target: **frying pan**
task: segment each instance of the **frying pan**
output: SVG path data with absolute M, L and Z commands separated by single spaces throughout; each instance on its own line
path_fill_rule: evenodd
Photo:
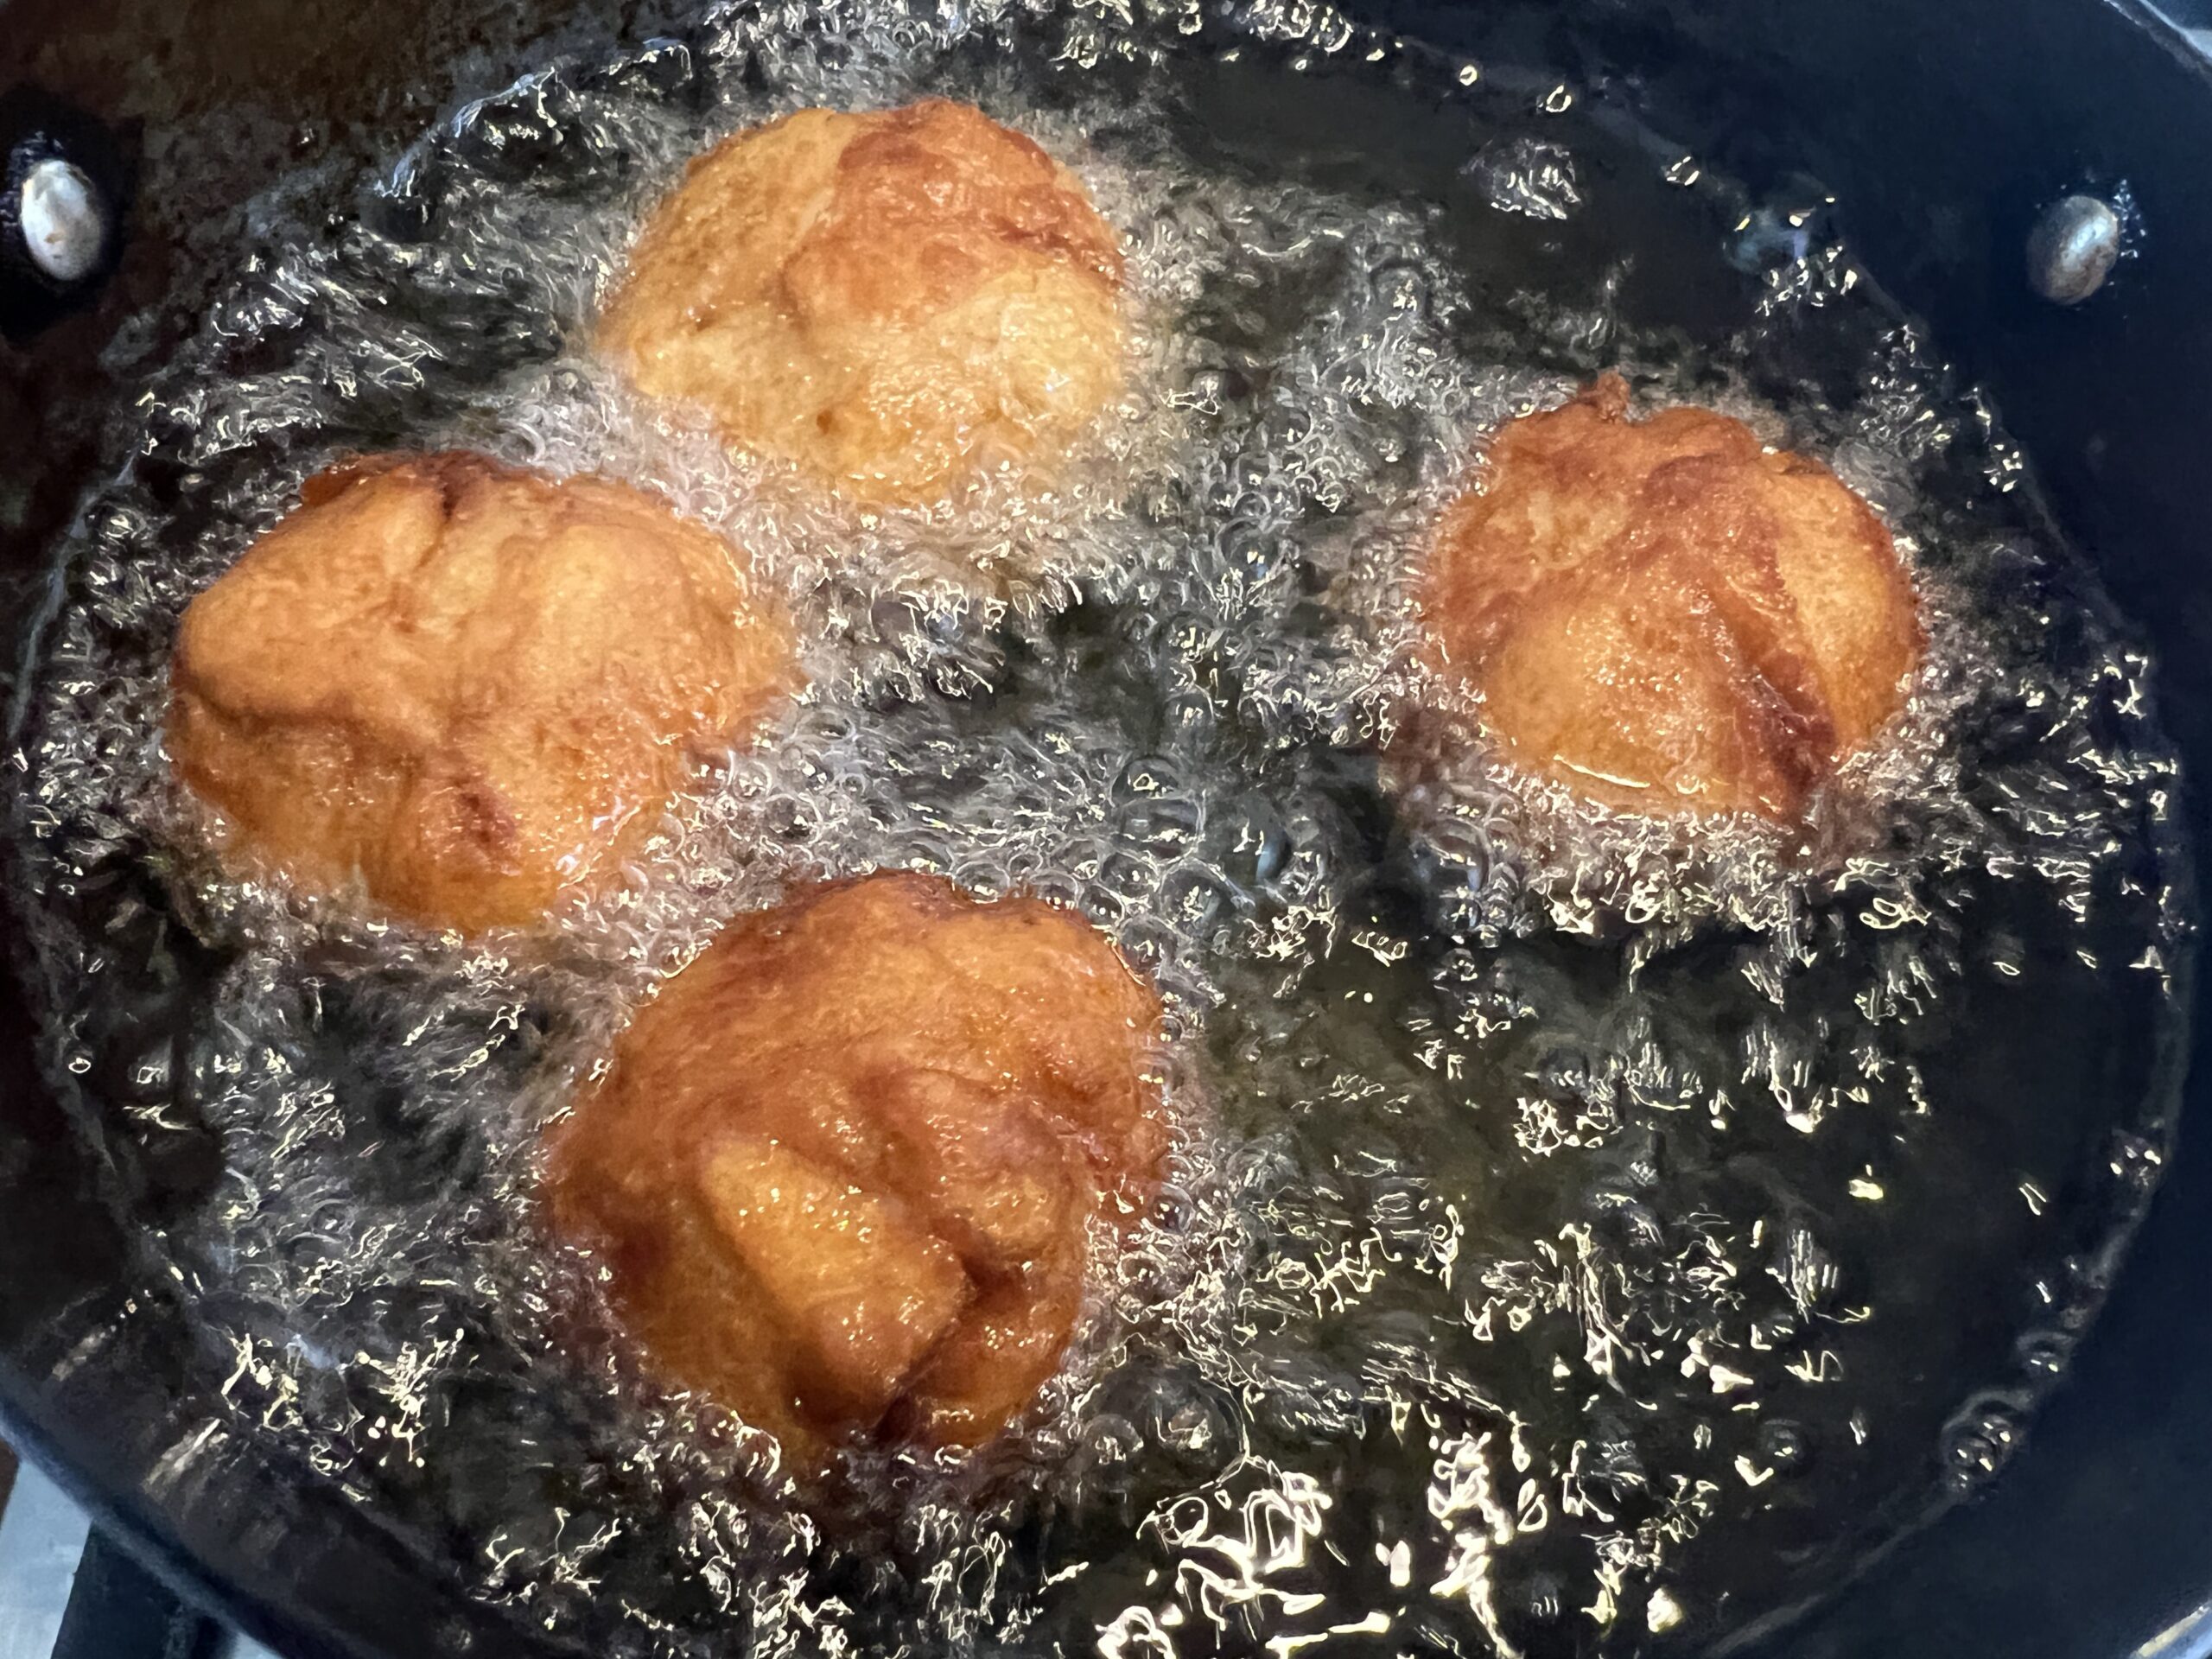
M 1662 131 L 1751 185 L 1805 172 L 1834 189 L 1861 258 L 1994 404 L 2036 463 L 2049 508 L 2158 652 L 2163 717 L 2194 779 L 2212 778 L 2212 543 L 2203 531 L 2212 388 L 2212 74 L 2178 32 L 2130 0 L 1711 0 L 1671 6 L 1630 0 L 1536 4 L 1353 0 L 1351 13 L 1449 49 L 1611 81 Z M 21 615 L 47 547 L 82 486 L 132 357 L 154 354 L 224 280 L 245 233 L 236 206 L 283 173 L 338 181 L 423 126 L 433 112 L 389 89 L 453 81 L 456 61 L 486 86 L 530 63 L 532 41 L 580 18 L 563 5 L 209 0 L 144 8 L 118 0 L 0 0 L 0 88 L 35 80 L 100 122 L 141 164 L 129 249 L 104 299 L 0 357 L 0 567 Z M 158 1572 L 283 1652 L 303 1656 L 556 1652 L 479 1605 L 385 1534 L 373 1514 L 251 1457 L 194 1459 L 203 1409 L 175 1308 L 118 1303 L 128 1242 L 99 1195 L 99 1162 L 38 1079 L 27 997 L 0 993 L 0 1430 L 59 1476 Z M 1796 1659 L 1884 1653 L 1902 1659 L 2003 1652 L 2017 1659 L 2200 1653 L 2212 1639 L 2212 1278 L 2202 1243 L 2212 1216 L 2212 1071 L 2190 1075 L 2177 1157 L 2100 1324 L 1993 1488 L 1878 1560 L 1802 1617 L 1739 1633 L 1732 1649 Z M 2023 253 L 2039 211 L 2085 181 L 2123 180 L 2141 207 L 2142 252 L 2109 290 L 2072 309 L 2037 297 Z M 582 22 L 633 39 L 665 25 L 635 4 L 592 0 Z M 2200 789 L 2186 803 L 2194 846 L 2212 849 L 2212 806 Z M 125 352 L 112 339 L 124 315 L 145 312 Z

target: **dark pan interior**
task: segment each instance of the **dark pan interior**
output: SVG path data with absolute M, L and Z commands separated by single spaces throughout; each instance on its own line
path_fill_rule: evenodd
M 1655 127 L 1752 185 L 1802 170 L 1834 189 L 1862 257 L 1993 403 L 2037 464 L 2050 506 L 2158 650 L 2163 716 L 2196 779 L 2212 776 L 2212 582 L 2201 532 L 2205 456 L 2212 454 L 2212 332 L 2202 303 L 2212 254 L 2212 75 L 2175 35 L 2136 7 L 2099 0 L 1859 0 L 1405 3 L 1346 7 L 1449 48 L 1627 83 Z M 435 111 L 385 90 L 449 77 L 441 67 L 467 52 L 489 79 L 570 8 L 207 0 L 152 9 L 121 1 L 0 0 L 0 87 L 33 79 L 125 128 L 145 156 L 133 246 L 107 299 L 0 359 L 0 575 L 21 613 L 41 551 L 83 485 L 112 397 L 98 356 L 123 315 L 151 304 L 163 330 L 180 328 L 223 278 L 245 230 L 230 208 L 288 168 L 327 160 L 334 179 L 424 124 Z M 1891 1554 L 1803 1621 L 1741 1641 L 1742 1649 L 1800 1659 L 1881 1652 L 1903 1659 L 2005 1651 L 2018 1659 L 2133 1653 L 2212 1600 L 2212 1287 L 2200 1243 L 2212 1204 L 2212 1076 L 2196 1068 L 2177 1159 L 2101 1324 L 1994 1490 Z M 513 1630 L 450 1597 L 349 1506 L 237 1460 L 156 1508 L 143 1494 L 150 1459 L 203 1413 L 184 1397 L 174 1316 L 154 1306 L 131 1312 L 118 1339 L 83 1357 L 83 1335 L 112 1325 L 121 1242 L 94 1193 L 97 1171 L 36 1081 L 22 997 L 0 1003 L 0 1426 L 141 1543 L 159 1566 L 285 1651 L 300 1655 L 531 1652 Z M 2112 291 L 2071 312 L 2032 296 L 2021 254 L 2037 209 L 2090 179 L 2129 182 L 2145 224 L 2142 253 Z M 604 3 L 582 9 L 610 32 L 651 34 L 664 20 Z M 2196 846 L 2212 845 L 2202 785 L 2187 804 Z

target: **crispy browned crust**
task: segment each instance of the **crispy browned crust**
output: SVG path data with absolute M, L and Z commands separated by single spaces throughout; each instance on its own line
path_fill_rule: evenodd
M 1160 1003 L 1082 918 L 1031 899 L 976 902 L 939 879 L 900 873 L 825 887 L 735 923 L 643 1008 L 619 1042 L 609 1073 L 550 1140 L 545 1202 L 555 1230 L 603 1252 L 617 1309 L 665 1377 L 715 1395 L 808 1465 L 837 1436 L 881 1433 L 938 1445 L 979 1443 L 1020 1410 L 1057 1365 L 1082 1303 L 1086 1228 L 1109 1197 L 1139 1200 L 1157 1184 L 1166 1139 L 1156 1090 L 1144 1071 L 1159 1036 Z
M 730 444 L 794 460 L 861 500 L 888 503 L 935 499 L 979 468 L 1063 448 L 1119 387 L 1122 350 L 1121 247 L 1077 181 L 1032 142 L 963 105 L 937 99 L 861 115 L 810 109 L 735 135 L 693 162 L 683 184 L 651 216 L 600 327 L 600 343 L 645 392 L 702 406 Z
M 639 491 L 594 478 L 555 482 L 469 453 L 369 457 L 309 479 L 301 505 L 187 608 L 173 660 L 168 746 L 183 781 L 230 819 L 232 858 L 277 868 L 306 890 L 334 893 L 359 882 L 378 905 L 418 922 L 470 930 L 540 921 L 562 893 L 602 883 L 673 797 L 695 755 L 736 740 L 798 679 L 790 625 L 776 606 L 745 590 L 726 543 Z
M 1710 410 L 1681 406 L 1630 422 L 1626 382 L 1610 374 L 1564 408 L 1514 421 L 1497 435 L 1478 486 L 1448 509 L 1438 534 L 1424 597 L 1424 616 L 1439 663 L 1483 694 L 1485 721 L 1522 763 L 1609 805 L 1646 812 L 1744 810 L 1785 819 L 1800 813 L 1810 791 L 1896 714 L 1924 643 L 1913 593 L 1886 530 L 1867 505 L 1820 463 L 1790 453 L 1766 453 L 1749 428 Z

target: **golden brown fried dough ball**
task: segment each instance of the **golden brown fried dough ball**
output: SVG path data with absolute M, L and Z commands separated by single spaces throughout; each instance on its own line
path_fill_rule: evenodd
M 562 893 L 598 887 L 651 829 L 698 754 L 736 741 L 798 678 L 790 626 L 779 608 L 745 586 L 725 543 L 638 490 L 593 478 L 553 481 L 469 453 L 378 457 L 311 478 L 296 508 L 187 608 L 173 663 L 168 745 L 183 781 L 231 820 L 233 850 L 320 893 L 360 885 L 378 905 L 420 923 L 470 930 L 540 921 Z
M 863 115 L 810 109 L 735 135 L 693 162 L 683 183 L 651 217 L 601 324 L 601 343 L 645 392 L 703 406 L 728 443 L 795 461 L 864 502 L 900 504 L 940 499 L 966 476 L 1006 461 L 1061 450 L 1118 390 L 1122 365 L 1122 251 L 1077 181 L 1031 141 L 960 104 L 935 99 Z
M 1433 556 L 1423 610 L 1437 659 L 1484 696 L 1485 721 L 1521 763 L 1605 804 L 1641 812 L 1750 811 L 1781 819 L 1796 816 L 1812 791 L 1898 710 L 1923 643 L 1911 587 L 1883 524 L 1827 467 L 1791 453 L 1768 453 L 1744 424 L 1701 408 L 1675 408 L 1630 422 L 1626 382 L 1610 374 L 1567 406 L 1512 422 L 1497 436 L 1479 487 L 1447 510 Z
M 776 909 L 741 918 L 662 988 L 620 1038 L 607 1076 L 553 1135 L 547 1160 L 548 1212 L 557 1232 L 602 1252 L 616 1308 L 669 1381 L 711 1394 L 808 1463 L 839 1437 L 876 1433 L 938 1446 L 978 1444 L 1021 1409 L 1057 1366 L 1082 1306 L 1087 1226 L 1107 1205 L 1143 1199 L 1156 1184 L 1166 1141 L 1156 1089 L 1145 1075 L 1161 1009 L 1103 937 L 1078 917 L 1030 899 L 979 903 L 938 879 L 899 873 L 817 888 Z

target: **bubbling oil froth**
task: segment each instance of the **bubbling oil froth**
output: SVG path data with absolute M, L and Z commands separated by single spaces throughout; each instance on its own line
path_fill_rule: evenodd
M 1901 1490 L 1993 1465 L 2027 1397 L 2093 1310 L 2114 1227 L 2157 1171 L 2156 1115 L 2095 1099 L 2050 1133 L 1994 1133 L 1985 1075 L 1944 1028 L 2040 1018 L 2053 1048 L 2101 1018 L 2156 1027 L 2185 923 L 2158 838 L 2172 767 L 2147 718 L 2141 661 L 2112 646 L 2069 567 L 2000 512 L 2012 468 L 1922 348 L 1821 249 L 1764 285 L 1761 317 L 1727 346 L 1696 353 L 1619 315 L 1611 276 L 1573 296 L 1478 303 L 1452 266 L 1434 204 L 1182 153 L 1176 65 L 1267 57 L 1282 78 L 1372 46 L 1328 9 L 954 10 L 928 19 L 779 5 L 737 7 L 616 64 L 570 63 L 466 108 L 397 167 L 354 226 L 263 255 L 152 399 L 141 454 L 84 521 L 39 687 L 42 720 L 21 812 L 66 1073 L 123 1103 L 122 1135 L 205 1135 L 221 1170 L 194 1206 L 156 1222 L 160 1269 L 190 1294 L 226 1419 L 394 1514 L 468 1541 L 477 1592 L 626 1654 L 1026 1645 L 1147 1655 L 1366 1641 L 1561 1653 L 1696 1617 L 1749 1566 L 1696 1541 L 1773 1522 L 1761 1494 L 1793 1483 L 1823 1549 Z M 1028 1429 L 973 1459 L 861 1459 L 836 1492 L 800 1501 L 767 1444 L 704 1402 L 656 1391 L 588 1314 L 592 1264 L 537 1243 L 529 1196 L 537 1129 L 594 1076 L 628 1007 L 732 916 L 811 879 L 890 866 L 939 870 L 979 893 L 1036 891 L 1090 914 L 1166 994 L 1178 1143 L 1162 1203 L 1129 1249 L 1100 1249 L 1082 1337 Z M 166 652 L 176 614 L 339 452 L 445 442 L 636 481 L 743 545 L 799 620 L 812 686 L 777 727 L 709 770 L 612 896 L 565 915 L 553 940 L 432 938 L 220 876 L 159 752 Z M 1936 639 L 1898 738 L 1848 780 L 1810 868 L 1758 831 L 1643 825 L 1551 799 L 1496 766 L 1381 779 L 1374 754 L 1410 697 L 1411 583 L 1425 529 L 1495 426 L 1622 362 L 1654 395 L 1713 401 L 1828 459 L 1906 538 Z M 1135 327 L 1128 394 L 1055 485 L 994 478 L 950 509 L 862 514 L 635 397 L 588 355 L 589 322 L 647 201 L 715 135 L 792 107 L 892 103 L 925 87 L 971 97 L 1066 160 L 1128 237 Z M 1603 215 L 1602 175 L 1553 139 L 1502 134 L 1476 181 L 1519 220 Z M 2018 1365 L 1933 1333 L 1948 1299 L 2013 1286 L 2031 1255 L 2050 1309 Z M 1973 1249 L 1942 1238 L 1948 1207 L 2110 1157 L 2113 1192 L 2031 1230 L 2024 1204 Z M 1853 397 L 1777 396 L 1796 330 L 1841 343 Z M 1900 1347 L 1976 1397 L 1900 1402 Z M 102 1013 L 118 983 L 166 1016 Z

